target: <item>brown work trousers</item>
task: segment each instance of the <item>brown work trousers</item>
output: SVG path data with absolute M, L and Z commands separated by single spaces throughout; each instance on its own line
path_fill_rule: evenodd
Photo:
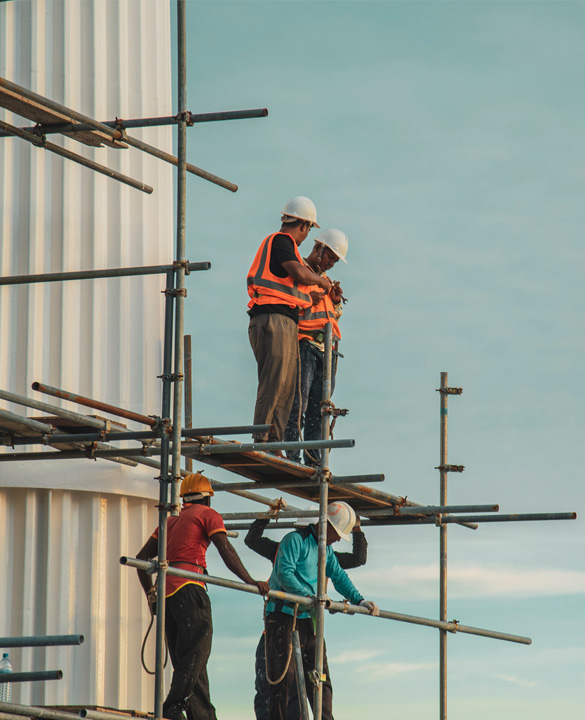
M 298 327 L 294 320 L 279 313 L 266 313 L 251 317 L 249 325 L 249 340 L 257 362 L 258 370 L 258 386 L 254 417 L 254 424 L 274 424 L 275 432 L 270 435 L 270 439 L 282 441 L 293 403 L 298 378 L 299 356 Z M 263 442 L 269 440 L 269 433 L 254 434 L 255 441 Z

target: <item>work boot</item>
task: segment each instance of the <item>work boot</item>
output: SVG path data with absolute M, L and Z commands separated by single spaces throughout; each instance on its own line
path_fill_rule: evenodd
M 178 704 L 171 705 L 167 707 L 163 704 L 162 714 L 165 719 L 170 720 L 186 720 L 187 716 L 185 710 Z

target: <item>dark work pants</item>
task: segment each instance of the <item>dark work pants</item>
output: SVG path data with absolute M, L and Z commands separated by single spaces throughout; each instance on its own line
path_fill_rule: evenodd
M 303 433 L 303 440 L 321 440 L 321 406 L 323 390 L 323 362 L 324 354 L 307 340 L 303 338 L 299 343 L 300 365 L 300 395 L 298 384 L 284 436 L 285 441 L 296 441 L 300 440 L 299 425 Z M 304 462 L 308 465 L 318 465 L 320 461 L 320 450 L 304 450 Z M 301 462 L 301 452 L 297 451 L 287 451 L 287 458 L 297 462 Z M 331 395 L 333 393 L 335 377 L 335 362 L 332 369 Z
M 279 612 L 270 612 L 266 619 L 266 629 L 268 668 L 269 679 L 275 680 L 283 673 L 289 654 L 289 648 L 292 643 L 292 634 L 293 616 Z M 313 686 L 310 675 L 315 665 L 315 637 L 312 619 L 297 619 L 296 628 L 299 633 L 306 687 L 311 707 L 313 706 Z M 278 685 L 270 685 L 269 710 L 269 720 L 286 720 L 287 705 L 290 685 L 294 680 L 294 659 L 291 653 L 291 658 L 285 678 Z M 324 662 L 323 671 L 326 677 L 323 687 L 322 720 L 332 720 L 332 689 L 327 660 L 326 650 L 324 646 Z
M 270 686 L 267 679 L 266 674 L 265 635 L 263 633 L 256 648 L 255 663 L 255 688 L 254 707 L 256 720 L 269 720 L 269 702 Z M 301 716 L 295 679 L 289 690 L 289 694 L 286 717 L 287 720 L 298 720 Z
M 177 718 L 184 709 L 189 720 L 216 720 L 215 709 L 210 700 L 209 687 L 206 665 L 211 651 L 212 639 L 212 621 L 210 600 L 204 588 L 191 583 L 184 586 L 166 600 L 165 630 L 170 654 L 174 670 L 171 686 L 163 707 L 163 716 L 169 718 Z
M 258 386 L 254 417 L 254 424 L 274 424 L 276 433 L 269 439 L 283 440 L 285 428 L 288 421 L 294 397 L 299 364 L 298 355 L 298 328 L 293 319 L 278 313 L 268 313 L 251 317 L 249 325 L 249 340 L 257 362 Z M 268 433 L 254 435 L 255 441 L 268 441 Z

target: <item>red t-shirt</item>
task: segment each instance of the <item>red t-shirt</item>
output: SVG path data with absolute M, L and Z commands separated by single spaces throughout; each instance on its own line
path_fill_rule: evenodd
M 211 536 L 218 532 L 226 532 L 222 517 L 219 513 L 207 506 L 199 504 L 187 504 L 181 511 L 178 517 L 169 516 L 167 527 L 167 560 L 174 567 L 198 573 L 204 572 L 199 566 L 206 568 L 206 551 L 211 541 Z M 186 584 L 195 584 L 205 587 L 204 583 L 179 577 L 167 575 L 166 580 L 166 597 L 171 596 Z M 158 539 L 158 527 L 153 534 L 154 538 Z

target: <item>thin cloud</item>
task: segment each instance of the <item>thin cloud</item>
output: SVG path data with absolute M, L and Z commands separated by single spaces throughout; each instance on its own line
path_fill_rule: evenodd
M 513 684 L 531 688 L 536 686 L 535 682 L 530 681 L 515 677 L 515 676 L 497 674 L 490 676 L 496 679 L 502 680 Z
M 329 657 L 329 662 L 338 664 L 353 663 L 369 660 L 381 654 L 384 652 L 380 650 L 362 649 L 352 649 L 351 651 L 347 651 L 333 657 Z
M 497 565 L 468 565 L 449 568 L 449 592 L 451 597 L 467 598 L 478 597 L 499 597 L 503 596 L 526 597 L 585 594 L 585 572 L 550 568 L 514 568 Z M 360 576 L 360 588 L 372 596 L 399 597 L 433 598 L 436 596 L 439 571 L 437 564 L 410 566 L 395 566 L 384 571 L 364 571 Z
M 356 666 L 355 672 L 367 674 L 368 680 L 380 681 L 379 680 L 409 673 L 431 670 L 436 670 L 438 663 L 408 663 L 390 662 L 381 664 L 373 663 L 364 665 Z

